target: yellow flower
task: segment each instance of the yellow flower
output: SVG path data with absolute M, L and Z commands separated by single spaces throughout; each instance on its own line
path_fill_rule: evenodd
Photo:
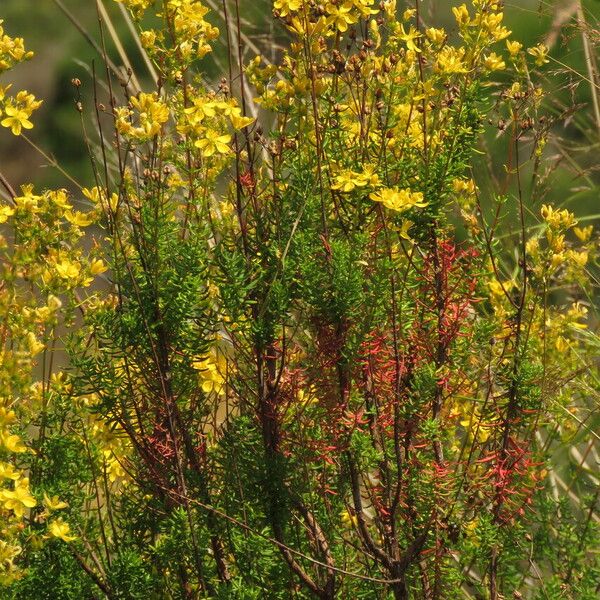
M 300 37 L 312 38 L 314 36 L 325 34 L 328 24 L 327 20 L 325 16 L 321 17 L 318 21 L 314 22 L 307 19 L 301 19 L 295 16 L 287 26 L 288 29 Z
M 538 44 L 536 47 L 529 48 L 527 52 L 535 58 L 535 64 L 538 66 L 542 66 L 550 61 L 547 56 L 549 50 L 548 47 L 543 44 Z
M 79 227 L 85 227 L 90 225 L 94 220 L 94 216 L 90 213 L 84 213 L 77 211 L 67 210 L 64 215 L 66 220 L 70 222 L 70 223 Z
M 594 226 L 590 225 L 585 227 L 579 228 L 581 227 L 573 227 L 573 231 L 580 241 L 585 242 L 590 239 L 593 232 L 593 227 Z
M 481 17 L 481 24 L 493 37 L 496 42 L 506 38 L 510 35 L 511 31 L 502 25 L 503 13 L 489 13 Z
M 138 112 L 138 124 L 137 128 L 132 122 L 134 112 L 126 107 L 115 108 L 116 124 L 118 131 L 124 135 L 139 139 L 141 141 L 146 141 L 151 139 L 160 133 L 162 125 L 167 122 L 169 115 L 169 110 L 165 103 L 161 101 L 156 93 L 149 94 L 141 92 L 137 97 L 130 98 L 130 106 Z
M 583 251 L 579 252 L 572 250 L 568 250 L 567 255 L 568 259 L 576 266 L 582 268 L 586 265 L 588 261 L 589 255 L 588 251 Z
M 155 45 L 156 41 L 156 32 L 152 30 L 145 30 L 140 33 L 140 41 L 143 47 L 147 49 L 151 49 Z
M 534 237 L 534 238 L 529 239 L 526 243 L 526 250 L 527 254 L 533 257 L 534 257 L 538 254 L 539 250 L 539 239 Z
M 567 351 L 570 347 L 570 345 L 569 341 L 565 338 L 560 335 L 556 338 L 555 343 L 555 347 L 558 352 L 563 353 Z
M 104 452 L 106 459 L 106 469 L 110 483 L 117 483 L 125 484 L 129 483 L 129 475 L 123 467 L 120 460 L 115 455 L 113 451 Z
M 90 267 L 90 273 L 93 275 L 98 275 L 103 273 L 107 271 L 107 267 L 103 261 L 99 259 L 96 259 L 91 262 Z
M 448 74 L 466 73 L 467 69 L 463 61 L 465 52 L 463 48 L 457 49 L 451 46 L 445 46 L 439 53 L 435 66 L 436 70 Z
M 378 14 L 379 10 L 371 8 L 374 4 L 375 0 L 345 0 L 351 3 L 359 11 L 363 17 L 367 17 L 370 15 Z
M 505 69 L 506 65 L 503 59 L 495 53 L 493 52 L 484 58 L 484 66 L 491 71 L 501 70 Z
M 27 346 L 31 356 L 35 356 L 45 348 L 45 344 L 38 341 L 34 333 L 30 331 L 27 335 L 26 342 L 27 340 Z
M 349 528 L 357 526 L 358 520 L 355 514 L 350 513 L 349 510 L 344 510 L 340 512 L 340 517 L 343 525 Z
M 153 0 L 116 0 L 116 2 L 124 4 L 127 8 L 137 16 L 141 16 L 145 10 L 149 7 Z
M 15 481 L 19 479 L 22 475 L 17 471 L 16 471 L 13 465 L 9 463 L 0 462 L 0 479 L 10 479 Z
M 68 503 L 61 501 L 57 495 L 50 497 L 44 492 L 43 499 L 43 503 L 46 508 L 50 511 L 55 511 L 63 509 L 68 507 Z
M 459 7 L 452 7 L 452 11 L 459 26 L 463 26 L 469 24 L 470 20 L 470 16 L 466 4 L 463 4 Z
M 18 435 L 10 434 L 7 432 L 0 432 L 0 440 L 2 444 L 9 452 L 14 453 L 22 453 L 27 451 L 27 447 L 23 443 Z
M 398 231 L 399 236 L 403 239 L 410 241 L 413 241 L 408 232 L 411 228 L 414 223 L 412 221 L 408 220 L 403 220 L 400 228 Z
M 378 49 L 381 44 L 381 35 L 378 23 L 374 18 L 369 21 L 369 33 L 371 37 L 375 44 L 375 48 Z
M 52 294 L 48 295 L 47 304 L 48 309 L 52 312 L 56 312 L 58 310 L 62 307 L 62 302 L 59 298 Z
M 231 141 L 231 136 L 228 134 L 219 134 L 218 132 L 209 129 L 204 133 L 204 137 L 196 141 L 194 145 L 201 150 L 204 157 L 208 157 L 212 156 L 216 153 L 221 154 L 226 154 L 230 151 L 229 144 Z
M 316 394 L 316 390 L 314 386 L 310 386 L 307 390 L 302 389 L 302 388 L 298 390 L 298 394 L 297 398 L 300 403 L 306 405 L 316 404 L 320 401 Z
M 295 12 L 299 10 L 302 6 L 304 4 L 304 0 L 275 0 L 274 5 L 274 9 L 278 12 L 280 16 L 285 17 L 291 12 Z
M 557 229 L 562 227 L 568 229 L 577 224 L 575 216 L 566 209 L 556 210 L 550 205 L 543 204 L 541 210 L 541 215 L 551 228 Z
M 238 114 L 232 113 L 230 116 L 231 122 L 235 130 L 239 130 L 244 128 L 252 124 L 255 119 L 251 117 L 242 116 Z
M 34 213 L 39 211 L 39 202 L 42 198 L 42 197 L 33 193 L 33 185 L 29 184 L 21 186 L 21 188 L 23 195 L 15 197 L 14 201 L 18 208 L 27 211 Z
M 10 216 L 14 215 L 14 209 L 8 206 L 4 206 L 0 207 L 0 224 L 6 222 Z
M 473 195 L 476 191 L 476 187 L 475 182 L 471 179 L 455 179 L 452 183 L 453 190 L 458 194 L 466 194 Z
M 435 44 L 440 45 L 446 40 L 446 33 L 443 29 L 439 29 L 431 27 L 426 29 L 425 33 L 427 37 L 431 42 Z
M 422 36 L 415 27 L 411 25 L 408 32 L 405 31 L 403 25 L 400 25 L 401 33 L 398 37 L 406 43 L 407 49 L 416 52 L 421 52 L 420 48 L 416 45 L 415 41 Z
M 61 208 L 68 210 L 72 208 L 71 204 L 68 201 L 67 191 L 63 189 L 58 190 L 48 191 L 48 196 L 52 202 Z
M 13 563 L 14 559 L 22 552 L 22 548 L 16 545 L 12 545 L 0 539 L 0 565 L 2 565 L 4 571 L 4 568 L 9 567 L 10 568 L 14 566 Z
M 375 186 L 379 184 L 379 177 L 374 171 L 374 167 L 365 167 L 365 169 L 361 174 L 350 170 L 344 171 L 336 176 L 332 185 L 331 184 L 331 189 L 341 191 L 347 193 L 353 191 L 356 187 Z
M 70 531 L 70 527 L 69 524 L 63 521 L 62 518 L 58 518 L 49 523 L 48 528 L 49 533 L 51 537 L 57 538 L 62 540 L 68 543 L 76 539 L 76 536 L 69 535 Z
M 352 11 L 352 5 L 348 3 L 344 3 L 339 6 L 330 3 L 326 5 L 326 11 L 328 15 L 327 20 L 327 24 L 329 25 L 333 24 L 338 31 L 342 33 L 347 31 L 349 25 L 354 24 L 358 22 L 358 18 Z
M 395 19 L 396 17 L 396 10 L 397 0 L 383 0 L 382 5 L 389 19 Z
M 16 421 L 16 415 L 14 411 L 6 408 L 7 407 L 0 407 L 0 427 L 4 427 L 13 423 Z
M 21 518 L 24 516 L 26 508 L 32 508 L 36 506 L 36 501 L 31 495 L 29 489 L 29 478 L 24 478 L 15 483 L 14 491 L 6 490 L 0 490 L 0 500 L 6 510 L 12 510 L 17 518 Z
M 24 110 L 11 106 L 7 106 L 5 109 L 6 116 L 0 123 L 3 127 L 10 128 L 13 134 L 17 136 L 21 134 L 22 129 L 33 129 L 33 124 L 28 119 L 30 114 Z
M 194 361 L 192 365 L 194 369 L 198 370 L 202 389 L 207 394 L 214 393 L 218 395 L 225 393 L 225 375 L 227 367 L 225 358 L 214 350 L 201 359 Z
M 506 40 L 506 45 L 511 58 L 515 58 L 519 53 L 521 50 L 523 46 L 520 42 L 516 41 L 514 41 Z
M 377 202 L 381 202 L 385 207 L 397 212 L 403 212 L 415 207 L 425 207 L 428 203 L 424 201 L 424 197 L 422 192 L 413 192 L 408 189 L 399 189 L 395 187 L 393 188 L 384 188 L 376 192 L 370 194 L 370 198 Z
M 61 262 L 56 264 L 55 267 L 56 271 L 61 278 L 68 280 L 76 280 L 79 276 L 81 268 L 80 264 L 72 261 L 68 259 L 64 258 Z
M 209 100 L 203 97 L 198 97 L 193 100 L 193 106 L 185 109 L 184 113 L 189 116 L 188 121 L 193 125 L 200 123 L 207 117 L 216 117 L 216 103 Z

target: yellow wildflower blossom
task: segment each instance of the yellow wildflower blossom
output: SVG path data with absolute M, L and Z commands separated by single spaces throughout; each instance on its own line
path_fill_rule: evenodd
M 0 427 L 4 427 L 13 423 L 16 421 L 16 415 L 14 411 L 6 408 L 7 407 L 0 407 Z
M 275 0 L 274 5 L 274 10 L 276 10 L 280 16 L 284 17 L 290 14 L 290 12 L 296 12 L 300 10 L 304 4 L 305 0 Z
M 22 551 L 20 546 L 10 544 L 3 540 L 0 540 L 0 565 L 9 567 L 9 568 L 13 567 L 13 561 Z
M 356 527 L 358 522 L 356 515 L 352 513 L 348 510 L 344 510 L 340 513 L 340 517 L 343 525 L 349 528 Z
M 502 70 L 506 68 L 506 65 L 503 59 L 494 52 L 493 52 L 485 57 L 484 58 L 484 66 L 491 71 Z
M 153 0 L 115 0 L 116 2 L 124 4 L 124 6 L 137 16 L 141 16 L 146 9 L 152 4 Z
M 100 259 L 94 259 L 90 264 L 89 270 L 92 275 L 98 275 L 103 273 L 107 271 L 107 267 L 105 263 Z
M 10 216 L 14 215 L 14 209 L 8 206 L 1 206 L 0 209 L 0 224 L 6 222 Z
M 549 50 L 547 46 L 543 44 L 539 44 L 536 46 L 528 49 L 527 53 L 535 58 L 535 64 L 540 67 L 549 62 L 547 55 Z
M 453 190 L 458 194 L 474 194 L 477 188 L 473 179 L 455 179 L 452 183 Z
M 379 177 L 374 171 L 373 167 L 366 167 L 362 173 L 355 172 L 351 170 L 344 171 L 336 176 L 332 185 L 331 184 L 331 189 L 341 191 L 347 193 L 353 191 L 356 187 L 375 186 L 379 184 Z
M 21 518 L 24 516 L 26 508 L 32 508 L 36 506 L 36 501 L 30 493 L 29 488 L 29 478 L 23 478 L 15 483 L 14 491 L 8 490 L 0 490 L 0 500 L 6 510 L 12 510 L 14 514 L 17 518 Z
M 232 125 L 236 130 L 240 130 L 252 124 L 256 120 L 251 117 L 246 117 L 238 114 L 232 113 L 230 116 L 230 118 Z
M 566 209 L 554 209 L 551 205 L 543 204 L 541 210 L 541 217 L 547 222 L 550 227 L 555 229 L 562 228 L 568 229 L 577 224 L 575 216 Z
M 0 479 L 10 479 L 14 481 L 20 479 L 21 475 L 15 468 L 12 464 L 8 463 L 0 462 Z
M 466 4 L 462 4 L 461 6 L 452 8 L 452 11 L 459 26 L 463 26 L 468 25 L 470 21 L 470 16 Z
M 115 109 L 116 123 L 118 131 L 124 135 L 144 141 L 151 139 L 159 134 L 164 123 L 166 123 L 169 117 L 169 108 L 158 97 L 156 93 L 149 94 L 141 92 L 137 97 L 131 97 L 130 104 L 133 110 L 122 107 Z M 133 123 L 134 111 L 137 112 L 137 127 Z
M 90 213 L 85 213 L 77 211 L 67 210 L 64 215 L 66 220 L 72 224 L 80 227 L 84 227 L 88 226 L 94 222 L 94 215 Z
M 581 251 L 569 250 L 567 253 L 567 258 L 577 267 L 581 268 L 585 267 L 588 261 L 589 257 L 589 252 L 585 250 Z
M 511 58 L 515 58 L 519 53 L 521 50 L 523 46 L 520 42 L 516 41 L 506 40 L 506 45 Z
M 61 501 L 57 495 L 51 497 L 44 493 L 43 498 L 43 505 L 50 511 L 55 511 L 63 509 L 68 507 L 68 503 Z
M 6 116 L 0 123 L 3 127 L 10 128 L 13 134 L 17 136 L 21 134 L 22 129 L 32 129 L 33 125 L 29 119 L 30 114 L 26 111 L 20 108 L 11 106 L 7 106 L 5 109 L 5 114 Z
M 70 210 L 72 207 L 68 200 L 67 190 L 61 189 L 59 190 L 53 190 L 48 192 L 47 195 L 50 200 L 59 207 L 66 210 Z
M 399 189 L 395 187 L 393 188 L 384 188 L 376 192 L 370 194 L 370 198 L 375 201 L 381 203 L 388 209 L 398 212 L 403 212 L 412 208 L 417 207 L 421 208 L 427 206 L 428 203 L 424 201 L 424 197 L 422 192 L 413 192 L 408 189 Z
M 147 30 L 140 32 L 140 41 L 143 47 L 148 50 L 153 48 L 156 43 L 157 36 L 155 31 L 151 30 Z
M 26 339 L 27 343 L 27 347 L 29 351 L 31 356 L 35 356 L 45 348 L 45 344 L 39 341 L 31 330 L 27 335 Z
M 29 184 L 21 186 L 22 196 L 18 196 L 13 199 L 17 207 L 25 211 L 34 213 L 39 212 L 39 203 L 42 197 L 33 193 L 33 185 Z
M 489 13 L 481 16 L 481 26 L 490 33 L 495 41 L 500 41 L 506 38 L 510 35 L 511 31 L 502 25 L 504 15 L 501 13 Z
M 375 0 L 347 0 L 347 2 L 350 2 L 354 7 L 363 17 L 367 17 L 378 13 L 377 9 L 372 8 L 375 3 Z
M 571 346 L 570 342 L 564 337 L 564 336 L 560 335 L 556 337 L 555 344 L 554 344 L 557 351 L 561 353 L 568 351 Z
M 573 230 L 578 239 L 584 242 L 588 241 L 591 237 L 593 232 L 593 227 L 594 226 L 590 225 L 585 227 L 574 227 Z
M 81 269 L 81 265 L 78 263 L 70 260 L 64 257 L 60 262 L 55 265 L 55 269 L 58 275 L 62 278 L 66 280 L 75 280 L 79 277 Z
M 446 39 L 447 35 L 445 31 L 441 29 L 431 27 L 426 29 L 425 33 L 428 39 L 433 43 L 437 45 L 441 45 Z
M 400 229 L 399 228 L 398 233 L 401 238 L 409 241 L 413 241 L 409 234 L 409 231 L 414 223 L 407 219 L 402 221 Z
M 358 22 L 358 17 L 353 11 L 353 6 L 349 3 L 345 3 L 338 6 L 332 3 L 326 5 L 325 9 L 327 13 L 327 25 L 333 25 L 339 32 L 343 33 L 347 31 L 349 26 Z
M 463 61 L 465 53 L 464 48 L 460 48 L 458 49 L 451 46 L 446 46 L 439 52 L 437 60 L 435 64 L 435 69 L 440 72 L 450 74 L 466 73 L 467 69 Z
M 201 150 L 203 156 L 207 158 L 214 155 L 215 153 L 220 154 L 227 154 L 230 150 L 231 135 L 227 134 L 220 134 L 213 130 L 210 129 L 205 132 L 203 137 L 195 142 L 194 145 Z
M 76 539 L 75 536 L 70 535 L 70 528 L 69 524 L 62 520 L 62 518 L 58 518 L 50 522 L 48 526 L 48 531 L 51 537 L 57 538 L 62 540 L 68 543 Z
M 405 42 L 408 50 L 410 51 L 417 52 L 417 53 L 421 51 L 415 42 L 419 39 L 422 35 L 415 27 L 411 25 L 408 32 L 405 31 L 403 24 L 400 27 L 401 32 L 398 37 Z
M 3 447 L 7 450 L 12 453 L 22 453 L 27 451 L 27 447 L 23 443 L 21 439 L 18 435 L 12 434 L 7 433 L 9 432 L 0 432 L 0 441 Z
M 199 371 L 199 377 L 201 381 L 202 390 L 207 394 L 212 393 L 219 395 L 224 393 L 225 377 L 227 366 L 225 358 L 214 350 L 202 358 L 193 362 L 192 366 Z

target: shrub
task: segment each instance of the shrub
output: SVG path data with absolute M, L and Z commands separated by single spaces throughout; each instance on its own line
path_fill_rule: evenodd
M 456 32 L 426 26 L 418 6 L 400 12 L 395 2 L 275 0 L 273 16 L 290 38 L 276 65 L 259 56 L 242 66 L 239 5 L 224 3 L 228 66 L 218 86 L 205 84 L 201 67 L 219 34 L 205 5 L 197 0 L 120 0 L 132 14 L 157 80 L 147 93 L 115 72 L 105 54 L 107 97 L 94 78 L 98 145 L 87 139 L 97 178 L 81 191 L 14 189 L 4 179 L 1 303 L 3 351 L 0 367 L 3 535 L 0 552 L 6 598 L 411 598 L 594 597 L 598 568 L 591 546 L 598 541 L 597 491 L 572 503 L 556 500 L 557 454 L 569 446 L 575 423 L 591 429 L 579 415 L 598 382 L 593 359 L 597 337 L 586 330 L 590 271 L 598 243 L 569 210 L 544 202 L 526 180 L 540 166 L 551 131 L 535 69 L 549 62 L 545 45 L 524 49 L 503 24 L 500 2 L 480 0 L 453 9 Z M 507 145 L 506 182 L 496 186 L 479 177 L 476 159 L 491 122 L 498 123 Z M 12 96 L 3 88 L 1 125 L 19 136 L 40 102 L 24 91 Z M 4 36 L 0 51 L 2 71 L 29 57 L 20 40 Z

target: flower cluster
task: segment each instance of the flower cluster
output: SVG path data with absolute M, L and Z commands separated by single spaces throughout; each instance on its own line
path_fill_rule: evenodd
M 30 129 L 34 126 L 29 119 L 34 111 L 41 106 L 42 102 L 26 91 L 20 91 L 14 96 L 8 96 L 7 94 L 11 86 L 0 86 L 0 125 L 11 130 L 14 135 L 20 135 L 23 129 Z M 0 74 L 12 68 L 19 63 L 30 59 L 34 54 L 30 51 L 26 51 L 23 38 L 11 38 L 5 33 L 0 19 Z

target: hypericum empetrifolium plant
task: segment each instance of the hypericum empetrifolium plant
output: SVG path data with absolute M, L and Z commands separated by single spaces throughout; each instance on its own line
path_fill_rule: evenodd
M 117 77 L 106 54 L 106 96 L 94 77 L 97 141 L 87 141 L 97 179 L 81 190 L 14 191 L 4 179 L 1 312 L 3 349 L 0 367 L 1 515 L 0 568 L 9 598 L 418 598 L 593 597 L 598 564 L 588 550 L 598 537 L 595 495 L 574 505 L 555 502 L 557 479 L 550 456 L 558 438 L 569 434 L 586 390 L 597 392 L 597 379 L 589 366 L 596 338 L 586 331 L 590 263 L 598 246 L 592 228 L 580 226 L 571 211 L 540 202 L 525 182 L 529 159 L 539 165 L 551 132 L 534 70 L 548 62 L 546 46 L 524 49 L 504 25 L 501 2 L 478 0 L 452 9 L 457 27 L 449 32 L 426 23 L 419 2 L 402 11 L 394 0 L 275 0 L 272 17 L 289 42 L 274 62 L 259 56 L 245 61 L 239 2 L 215 3 L 225 21 L 222 35 L 214 24 L 218 16 L 198 0 L 122 0 L 136 24 L 157 85 L 143 92 Z M 497 188 L 479 180 L 476 160 L 490 122 L 496 122 L 508 148 L 504 183 Z M 19 135 L 40 103 L 29 94 L 0 88 L 0 125 Z M 206 84 L 201 68 L 220 35 L 226 39 L 226 69 L 218 85 Z M 29 57 L 20 40 L 1 37 L 0 70 Z

